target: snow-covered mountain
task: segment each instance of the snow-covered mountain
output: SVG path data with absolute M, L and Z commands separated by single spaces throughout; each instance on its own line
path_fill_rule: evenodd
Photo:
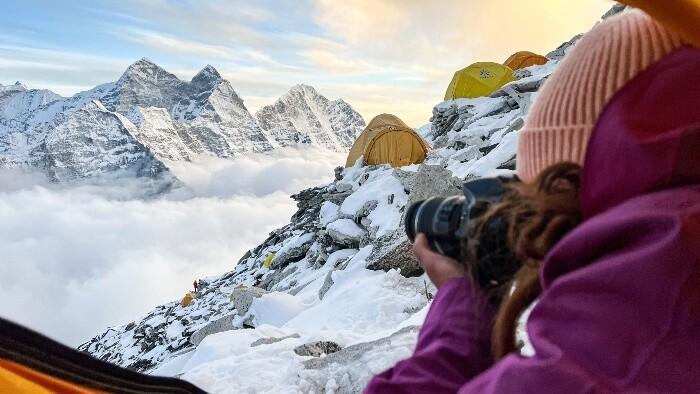
M 548 54 L 549 63 L 517 71 L 519 78 L 488 97 L 447 101 L 434 106 L 430 126 L 419 129 L 432 146 L 425 163 L 401 168 L 377 166 L 337 168 L 335 181 L 293 195 L 298 207 L 289 224 L 270 233 L 268 239 L 245 254 L 231 272 L 200 281 L 200 293 L 187 307 L 177 300 L 158 307 L 141 319 L 109 329 L 82 345 L 80 349 L 102 359 L 140 371 L 184 378 L 211 392 L 360 393 L 371 377 L 411 354 L 435 290 L 413 257 L 401 222 L 407 206 L 430 196 L 460 194 L 464 179 L 514 173 L 517 135 L 541 85 L 580 35 Z M 526 339 L 520 326 L 518 338 Z
M 18 81 L 14 85 L 4 86 L 0 84 L 0 119 L 5 120 L 13 119 L 25 111 L 32 111 L 50 102 L 60 99 L 60 96 L 48 90 L 29 90 Z
M 0 154 L 4 166 L 16 167 L 20 166 L 40 169 L 53 180 L 58 181 L 102 175 L 117 176 L 143 176 L 164 181 L 164 185 L 172 184 L 174 178 L 168 174 L 167 168 L 153 155 L 149 149 L 134 137 L 135 126 L 124 117 L 106 109 L 99 99 L 108 86 L 104 85 L 70 98 L 64 98 L 46 90 L 28 90 L 18 83 L 10 87 L 0 87 Z
M 441 102 L 434 108 L 430 127 L 421 128 L 432 148 L 425 163 L 401 168 L 377 166 L 337 168 L 335 181 L 294 194 L 298 209 L 287 226 L 271 232 L 269 238 L 242 257 L 233 271 L 200 281 L 200 294 L 184 308 L 178 300 L 160 306 L 141 319 L 103 332 L 79 348 L 104 360 L 149 373 L 181 377 L 213 392 L 360 392 L 370 377 L 410 354 L 435 289 L 413 259 L 401 218 L 408 204 L 435 195 L 459 195 L 463 180 L 474 177 L 513 174 L 517 136 L 536 92 L 575 39 L 553 52 L 549 63 L 519 71 L 520 78 L 488 97 Z
M 363 118 L 341 99 L 331 102 L 308 86 L 295 87 L 272 107 L 265 107 L 262 112 L 267 113 L 267 108 L 284 108 L 281 112 L 270 112 L 263 131 L 230 84 L 211 66 L 206 66 L 187 83 L 145 58 L 130 65 L 118 81 L 101 85 L 66 99 L 47 90 L 28 90 L 19 83 L 11 86 L 0 86 L 0 162 L 3 166 L 37 168 L 43 171 L 54 181 L 100 176 L 143 176 L 174 181 L 163 161 L 192 160 L 197 155 L 233 157 L 251 153 L 269 152 L 276 147 L 294 145 L 294 141 L 338 151 L 347 150 L 354 140 L 355 133 L 364 126 Z
M 194 155 L 201 154 L 222 157 L 232 157 L 247 153 L 270 151 L 272 147 L 241 99 L 229 83 L 221 77 L 214 67 L 206 66 L 188 82 L 183 81 L 146 59 L 141 59 L 129 67 L 116 84 L 115 88 L 102 97 L 107 108 L 126 116 L 137 128 L 136 138 L 151 148 L 158 158 L 172 160 L 191 160 Z
M 356 137 L 366 125 L 364 119 L 351 106 L 341 99 L 331 101 L 317 92 L 313 87 L 301 84 L 293 87 L 272 105 L 262 107 L 255 115 L 259 124 L 273 144 L 284 147 L 305 144 L 323 147 L 330 150 L 341 152 L 348 151 L 354 142 Z

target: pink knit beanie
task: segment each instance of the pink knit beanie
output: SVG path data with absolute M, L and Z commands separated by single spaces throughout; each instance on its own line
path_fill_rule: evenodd
M 524 181 L 531 181 L 545 168 L 558 162 L 567 161 L 583 164 L 587 142 L 600 114 L 613 95 L 638 74 L 673 50 L 683 45 L 683 40 L 641 11 L 632 9 L 615 16 L 603 22 L 584 35 L 565 57 L 542 87 L 530 111 L 525 124 L 518 137 L 517 170 L 519 177 Z

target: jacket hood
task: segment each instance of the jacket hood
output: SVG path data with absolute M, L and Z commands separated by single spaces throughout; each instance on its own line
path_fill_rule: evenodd
M 670 53 L 635 77 L 612 98 L 601 114 L 590 138 L 583 167 L 581 191 L 581 203 L 583 215 L 586 219 L 603 212 L 637 196 L 661 190 L 700 183 L 700 73 L 700 50 L 690 46 L 684 46 Z

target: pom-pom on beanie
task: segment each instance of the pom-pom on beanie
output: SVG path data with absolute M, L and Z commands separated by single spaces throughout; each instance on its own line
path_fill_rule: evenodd
M 665 1 L 655 0 L 618 0 L 622 3 L 639 8 L 663 24 L 668 28 L 676 33 L 685 41 L 700 49 L 700 0 L 669 0 Z
M 587 142 L 600 114 L 613 95 L 638 74 L 666 55 L 684 44 L 680 36 L 665 27 L 640 10 L 630 10 L 614 16 L 596 26 L 576 43 L 542 87 L 529 113 L 525 125 L 519 134 L 517 161 L 517 172 L 522 181 L 532 181 L 540 171 L 553 164 L 566 161 L 583 165 Z

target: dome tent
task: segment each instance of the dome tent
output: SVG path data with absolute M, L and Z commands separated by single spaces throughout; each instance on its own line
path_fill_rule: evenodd
M 494 92 L 507 83 L 516 79 L 512 74 L 513 70 L 506 66 L 501 64 L 490 62 L 478 62 L 456 72 L 446 91 L 444 100 L 450 100 L 460 98 L 472 98 L 486 96 Z
M 532 52 L 526 51 L 519 51 L 510 56 L 503 64 L 513 70 L 517 70 L 534 65 L 542 65 L 547 63 L 549 59 L 541 55 L 536 54 Z
M 191 302 L 193 300 L 196 298 L 196 294 L 195 294 L 192 292 L 188 292 L 182 300 L 181 303 L 181 305 L 183 308 L 188 306 Z
M 420 163 L 425 160 L 429 146 L 425 140 L 396 116 L 389 114 L 381 114 L 372 119 L 363 131 L 357 138 L 350 150 L 346 163 L 346 167 L 353 166 L 360 156 L 364 156 L 363 165 L 389 164 L 394 167 Z

